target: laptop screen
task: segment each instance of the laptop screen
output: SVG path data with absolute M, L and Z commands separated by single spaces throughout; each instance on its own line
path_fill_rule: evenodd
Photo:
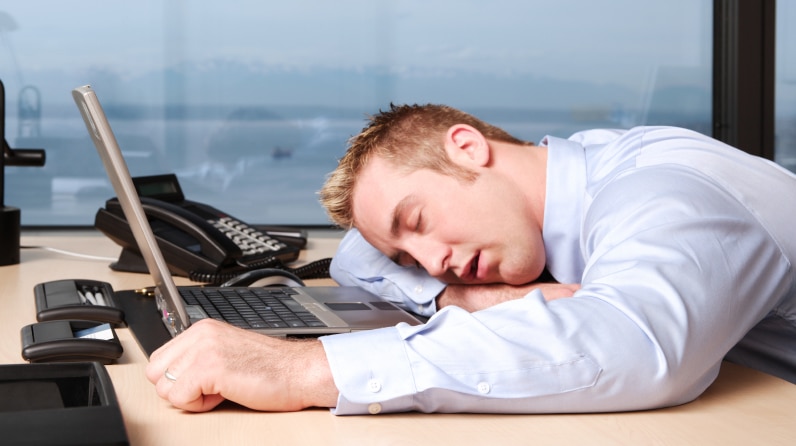
M 136 241 L 149 271 L 155 282 L 158 307 L 163 313 L 163 318 L 172 334 L 180 333 L 191 324 L 186 310 L 179 297 L 178 291 L 157 243 L 153 232 L 145 214 L 128 168 L 121 151 L 96 94 L 90 86 L 83 86 L 73 90 L 72 94 L 85 123 L 89 134 L 95 145 Z

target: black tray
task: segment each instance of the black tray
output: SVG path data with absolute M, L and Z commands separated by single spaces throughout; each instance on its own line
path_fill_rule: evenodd
M 53 363 L 0 365 L 0 443 L 19 445 L 125 445 L 129 444 L 121 413 L 109 375 L 103 365 L 95 362 L 82 363 Z

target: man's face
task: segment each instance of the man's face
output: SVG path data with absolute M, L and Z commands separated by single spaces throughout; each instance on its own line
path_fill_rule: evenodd
M 353 207 L 356 226 L 366 240 L 383 253 L 401 265 L 419 265 L 430 274 L 448 283 L 497 283 L 524 284 L 536 279 L 544 268 L 545 258 L 540 226 L 532 218 L 531 206 L 522 190 L 514 182 L 490 169 L 475 169 L 479 176 L 476 180 L 469 182 L 426 169 L 405 173 L 378 157 L 373 157 L 361 171 L 353 194 Z

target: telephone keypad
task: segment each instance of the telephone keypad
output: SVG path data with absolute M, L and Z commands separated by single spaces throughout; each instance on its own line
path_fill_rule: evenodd
M 284 243 L 272 238 L 249 226 L 237 220 L 227 217 L 223 217 L 217 220 L 207 220 L 239 246 L 245 256 L 261 254 L 268 252 L 278 251 L 287 247 Z

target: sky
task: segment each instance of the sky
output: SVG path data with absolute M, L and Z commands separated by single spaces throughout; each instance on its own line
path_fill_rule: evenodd
M 2 32 L 6 54 L 0 55 L 0 64 L 9 63 L 8 51 L 14 51 L 21 71 L 112 64 L 131 74 L 161 68 L 182 60 L 241 60 L 253 65 L 307 70 L 319 67 L 362 67 L 386 65 L 407 76 L 441 76 L 454 69 L 505 75 L 528 73 L 549 75 L 561 79 L 582 79 L 586 76 L 598 82 L 634 79 L 662 60 L 669 64 L 700 65 L 706 58 L 705 49 L 693 44 L 709 32 L 701 27 L 710 13 L 710 1 L 670 0 L 655 3 L 648 0 L 577 1 L 573 0 L 541 1 L 528 0 L 386 1 L 361 0 L 265 2 L 254 0 L 209 1 L 113 0 L 87 0 L 81 1 L 39 0 L 32 2 L 8 2 L 0 8 L 18 24 L 16 30 Z M 623 46 L 624 61 L 606 61 L 613 46 Z
M 640 93 L 649 89 L 664 76 L 706 80 L 710 79 L 712 0 L 607 0 L 603 1 L 565 0 L 409 0 L 361 0 L 264 2 L 260 0 L 141 0 L 134 2 L 123 0 L 39 0 L 0 3 L 0 79 L 21 85 L 48 76 L 76 82 L 80 79 L 109 74 L 122 81 L 134 79 L 151 81 L 152 75 L 177 67 L 193 72 L 218 70 L 225 64 L 254 73 L 291 73 L 305 75 L 332 70 L 369 73 L 380 70 L 409 83 L 430 79 L 443 83 L 466 74 L 519 83 L 541 78 L 567 82 L 588 82 L 590 86 L 620 85 Z M 513 101 L 489 90 L 469 88 L 461 93 L 480 103 Z M 796 85 L 796 61 L 783 66 L 783 94 L 794 98 L 791 85 Z M 785 18 L 795 16 L 793 2 L 779 1 L 778 13 Z M 796 52 L 793 31 L 785 35 L 779 51 Z M 234 85 L 212 87 L 220 91 L 235 89 Z M 134 89 L 130 100 L 141 98 L 142 92 Z M 185 102 L 200 100 L 189 92 Z M 229 100 L 240 101 L 239 93 Z

